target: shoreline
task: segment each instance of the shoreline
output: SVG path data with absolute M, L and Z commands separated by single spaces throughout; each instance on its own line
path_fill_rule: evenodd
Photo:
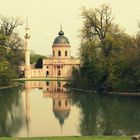
M 110 92 L 101 92 L 102 95 L 116 95 L 129 96 L 139 96 L 140 98 L 140 92 L 128 92 L 114 91 L 115 92 L 112 91 Z M 81 92 L 96 93 L 97 95 L 98 91 L 88 90 L 87 90 L 76 88 L 68 88 L 71 90 L 80 91 L 78 92 L 82 91 Z
M 20 86 L 18 85 L 8 85 L 10 86 L 6 86 L 0 87 L 0 90 L 13 88 Z

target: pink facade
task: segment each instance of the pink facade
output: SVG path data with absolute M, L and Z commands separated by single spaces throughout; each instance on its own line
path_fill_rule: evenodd
M 71 47 L 68 40 L 64 35 L 64 33 L 61 29 L 54 41 L 52 47 L 52 57 L 51 57 L 44 59 L 43 60 L 43 68 L 40 69 L 30 68 L 30 70 L 28 70 L 28 72 L 30 76 L 30 78 L 59 78 L 57 77 L 67 78 L 71 76 L 72 71 L 73 67 L 79 67 L 80 65 L 80 60 L 75 58 L 71 57 Z

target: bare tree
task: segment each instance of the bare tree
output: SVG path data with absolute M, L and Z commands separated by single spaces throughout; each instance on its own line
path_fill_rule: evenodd
M 104 44 L 104 40 L 106 37 L 107 32 L 108 32 L 110 27 L 112 23 L 113 17 L 112 19 L 111 12 L 111 8 L 106 5 L 102 5 L 100 8 L 96 9 L 93 10 L 93 9 L 86 10 L 84 7 L 82 10 L 82 16 L 84 20 L 84 28 L 83 30 L 85 37 L 87 36 L 91 38 L 93 38 L 98 37 L 98 38 L 101 42 L 101 44 Z
M 16 18 L 10 17 L 0 16 L 1 31 L 2 34 L 6 36 L 11 36 L 11 35 L 16 27 L 20 26 L 24 23 L 19 19 L 21 18 Z

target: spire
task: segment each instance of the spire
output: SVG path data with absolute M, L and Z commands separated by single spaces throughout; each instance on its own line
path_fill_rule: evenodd
M 63 30 L 62 29 L 62 22 L 60 25 L 60 30 L 58 34 L 59 36 L 63 36 L 64 34 Z
M 29 36 L 28 32 L 30 29 L 28 25 L 28 20 L 27 18 L 26 28 L 25 26 L 25 31 L 26 33 L 24 37 L 26 38 L 24 39 L 29 39 L 30 38 L 30 34 Z
M 62 22 L 60 25 L 60 31 L 62 31 Z

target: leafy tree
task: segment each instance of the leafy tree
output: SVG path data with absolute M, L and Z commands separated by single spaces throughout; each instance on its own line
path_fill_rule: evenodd
M 0 19 L 0 55 L 0 68 L 2 72 L 0 74 L 1 85 L 3 85 L 5 83 L 5 85 L 12 83 L 10 79 L 15 78 L 18 76 L 18 71 L 19 73 L 18 67 L 21 61 L 24 60 L 24 55 L 22 50 L 23 46 L 23 42 L 20 37 L 19 37 L 17 33 L 15 33 L 15 29 L 20 25 L 21 25 L 21 21 L 17 18 L 13 18 L 1 16 Z M 6 84 L 4 81 L 7 81 Z M 4 68 L 4 72 L 3 70 Z
M 36 54 L 33 52 L 31 54 L 31 64 L 34 64 L 40 59 L 46 58 L 47 57 L 42 55 Z
M 111 10 L 107 5 L 103 5 L 97 9 L 92 10 L 92 9 L 87 10 L 84 8 L 82 12 L 82 16 L 84 20 L 84 26 L 82 32 L 82 45 L 81 52 L 84 63 L 85 68 L 88 72 L 89 79 L 98 90 L 105 89 L 110 89 L 112 86 L 111 80 L 113 81 L 113 76 L 114 68 L 113 63 L 113 58 L 115 54 L 114 51 L 118 50 L 118 53 L 120 49 L 118 44 L 119 43 L 115 41 L 117 37 L 118 38 L 118 40 L 123 33 L 119 28 L 119 27 L 112 22 L 113 19 L 111 15 Z M 95 79 L 96 80 L 91 80 L 91 79 Z M 88 63 L 90 64 L 85 64 Z M 86 67 L 88 66 L 89 68 Z
M 84 20 L 84 25 L 81 31 L 81 42 L 80 55 L 82 63 L 80 70 L 81 79 L 86 82 L 89 87 L 87 85 L 87 88 L 91 87 L 91 89 L 102 91 L 107 90 L 105 91 L 114 90 L 118 90 L 124 81 L 124 83 L 129 83 L 124 86 L 126 90 L 128 86 L 129 87 L 133 87 L 133 89 L 138 87 L 139 85 L 139 79 L 137 78 L 139 75 L 139 60 L 138 62 L 139 56 L 139 39 L 140 41 L 139 33 L 136 37 L 132 37 L 125 33 L 118 25 L 113 22 L 113 19 L 111 14 L 111 10 L 107 5 L 103 5 L 98 8 L 86 10 L 84 7 L 82 11 L 82 16 Z M 123 71 L 127 71 L 124 75 Z M 130 60 L 131 59 L 130 55 L 134 59 Z M 132 67 L 130 68 L 131 72 L 129 71 L 129 67 Z M 128 81 L 130 82 L 125 82 Z M 133 85 L 132 83 L 133 80 Z

